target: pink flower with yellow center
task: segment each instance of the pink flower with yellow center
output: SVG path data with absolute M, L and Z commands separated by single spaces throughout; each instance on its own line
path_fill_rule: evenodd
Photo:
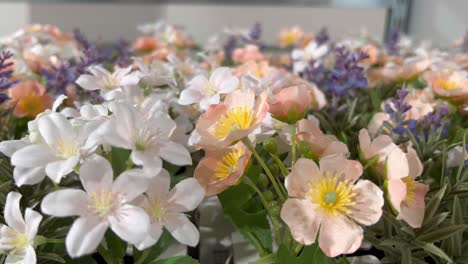
M 359 180 L 363 170 L 362 166 L 359 162 L 345 159 L 341 154 L 320 159 L 320 167 L 314 161 L 306 159 L 299 159 L 295 164 L 291 172 L 285 180 L 285 185 L 290 197 L 284 204 L 281 213 L 281 218 L 289 227 L 293 238 L 302 245 L 314 244 L 318 237 L 319 246 L 327 256 L 331 257 L 355 252 L 360 246 L 363 238 L 363 229 L 361 225 L 368 226 L 374 224 L 380 219 L 384 202 L 383 193 L 375 184 L 367 180 Z
M 281 47 L 285 47 L 292 46 L 296 44 L 301 40 L 304 35 L 304 31 L 298 26 L 293 26 L 295 27 L 288 28 L 284 28 L 279 32 L 278 37 L 278 42 Z
M 238 48 L 233 51 L 232 58 L 235 63 L 242 63 L 250 61 L 261 61 L 265 59 L 265 56 L 264 56 L 256 45 L 246 45 L 246 46 L 242 48 Z
M 202 148 L 225 148 L 246 137 L 258 127 L 266 116 L 268 111 L 268 105 L 266 101 L 266 95 L 264 92 L 257 98 L 252 90 L 242 91 L 238 90 L 227 95 L 223 103 L 211 105 L 205 113 L 201 116 L 196 125 L 196 130 L 199 134 L 200 138 L 196 145 Z
M 424 219 L 425 205 L 425 196 L 429 189 L 427 185 L 416 181 L 415 178 L 421 175 L 423 171 L 423 166 L 417 155 L 417 154 L 413 148 L 408 148 L 408 151 L 406 155 L 408 170 L 408 175 L 402 178 L 387 178 L 386 186 L 387 188 L 387 196 L 393 209 L 398 213 L 397 219 L 406 221 L 412 228 L 420 228 Z M 394 166 L 394 162 L 388 160 L 387 164 L 387 168 Z
M 311 120 L 304 119 L 299 121 L 297 125 L 297 137 L 299 142 L 303 141 L 310 144 L 311 152 L 314 158 L 322 158 L 326 156 L 338 154 L 345 155 L 349 152 L 348 148 L 345 144 L 341 142 L 333 135 L 327 135 L 322 132 L 319 127 L 318 123 Z
M 204 158 L 200 162 L 194 172 L 194 176 L 204 188 L 207 196 L 215 195 L 222 192 L 229 187 L 237 183 L 242 176 L 247 166 L 251 156 L 251 152 L 247 150 L 244 144 L 240 143 L 228 148 L 216 150 L 207 150 Z
M 21 82 L 10 89 L 10 94 L 11 100 L 9 103 L 13 108 L 14 106 L 13 114 L 18 117 L 29 117 L 34 118 L 40 113 L 44 111 L 48 108 L 52 106 L 53 99 L 50 95 L 46 94 L 46 88 L 38 82 L 34 81 L 25 81 Z
M 447 98 L 451 100 L 456 103 L 460 103 L 464 102 L 468 100 L 468 77 L 465 76 L 458 72 L 451 72 L 443 71 L 437 72 L 433 71 L 423 75 L 428 84 L 436 94 L 442 97 Z

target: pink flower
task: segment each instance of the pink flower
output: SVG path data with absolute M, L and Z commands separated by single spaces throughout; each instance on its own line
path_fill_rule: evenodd
M 258 46 L 248 44 L 250 45 L 247 45 L 243 48 L 238 48 L 233 51 L 232 58 L 235 63 L 244 63 L 250 61 L 261 61 L 265 59 L 264 55 L 259 50 Z
M 375 86 L 388 84 L 393 82 L 409 80 L 416 77 L 429 68 L 431 64 L 430 60 L 425 59 L 410 61 L 405 62 L 397 59 L 394 61 L 389 62 L 383 67 L 373 68 L 368 71 L 368 78 L 370 87 L 375 87 Z
M 270 113 L 274 116 L 273 117 L 281 121 L 292 124 L 303 118 L 313 101 L 312 93 L 308 86 L 302 85 L 293 86 L 281 89 L 280 91 L 272 96 L 270 96 L 268 101 L 270 109 Z
M 320 158 L 331 155 L 340 154 L 345 155 L 349 152 L 348 148 L 345 144 L 341 142 L 333 135 L 327 135 L 323 133 L 320 129 L 319 125 L 315 122 L 311 120 L 304 119 L 299 121 L 297 125 L 297 137 L 299 142 L 304 141 L 309 143 L 311 148 L 312 155 L 316 158 Z
M 16 85 L 12 88 L 10 90 L 11 101 L 8 103 L 14 106 L 13 114 L 18 117 L 25 117 L 25 116 L 34 118 L 40 113 L 44 111 L 48 108 L 52 106 L 53 99 L 50 95 L 46 94 L 46 88 L 38 82 L 34 81 L 24 81 Z
M 201 116 L 196 125 L 196 131 L 201 135 L 197 145 L 202 148 L 225 148 L 246 137 L 258 127 L 266 116 L 268 111 L 268 105 L 266 101 L 266 94 L 263 93 L 257 98 L 252 90 L 236 91 L 227 95 L 223 103 L 211 105 L 205 113 Z
M 251 154 L 242 143 L 239 143 L 229 148 L 213 150 L 208 150 L 205 152 L 205 156 L 199 163 L 194 173 L 194 176 L 204 188 L 207 196 L 215 195 L 222 192 L 229 187 L 237 183 L 244 173 L 246 167 L 250 159 Z
M 444 71 L 436 72 L 428 72 L 424 77 L 428 84 L 436 94 L 442 97 L 447 98 L 451 100 L 456 103 L 460 103 L 468 101 L 468 78 L 465 76 L 458 72 L 450 72 Z
M 382 207 L 384 203 L 383 193 L 373 182 L 366 180 L 358 180 L 362 173 L 363 168 L 359 162 L 346 159 L 340 155 L 336 155 L 320 159 L 320 168 L 314 161 L 306 159 L 299 159 L 295 164 L 291 172 L 285 180 L 285 185 L 290 197 L 284 204 L 281 213 L 281 218 L 289 227 L 294 240 L 305 245 L 313 244 L 318 237 L 319 246 L 327 256 L 331 257 L 355 252 L 360 246 L 363 238 L 363 229 L 361 225 L 367 226 L 375 224 L 380 218 L 382 214 Z
M 133 45 L 133 48 L 138 51 L 145 52 L 150 52 L 156 50 L 160 45 L 157 40 L 156 38 L 149 36 L 142 36 L 138 38 L 137 38 Z
M 397 219 L 406 221 L 412 228 L 420 228 L 424 219 L 425 205 L 425 196 L 429 189 L 427 185 L 422 183 L 416 182 L 415 178 L 421 175 L 423 171 L 423 166 L 417 155 L 417 154 L 413 148 L 408 148 L 408 152 L 406 156 L 408 168 L 408 174 L 406 177 L 393 179 L 388 177 L 387 181 L 387 195 L 392 207 L 398 214 Z M 395 164 L 396 161 L 389 160 L 387 163 L 387 168 L 395 166 L 399 166 L 402 164 Z

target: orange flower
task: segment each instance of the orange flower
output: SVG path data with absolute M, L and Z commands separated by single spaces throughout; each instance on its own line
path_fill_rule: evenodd
M 450 99 L 455 103 L 462 103 L 468 100 L 468 78 L 457 72 L 443 71 L 437 72 L 433 71 L 427 73 L 424 77 L 428 84 L 433 90 L 437 95 Z
M 237 183 L 244 173 L 245 169 L 247 166 L 252 153 L 246 149 L 246 147 L 240 142 L 235 145 L 228 148 L 217 150 L 207 150 L 204 158 L 200 162 L 194 172 L 194 176 L 204 188 L 207 196 L 215 195 L 222 192 L 229 187 Z
M 13 114 L 18 117 L 25 117 L 25 116 L 34 118 L 39 114 L 51 106 L 53 102 L 53 99 L 50 95 L 46 94 L 46 90 L 44 86 L 39 83 L 35 81 L 25 81 L 16 85 L 10 89 L 10 94 L 11 100 L 9 103 L 12 107 L 14 106 Z
M 137 38 L 133 45 L 133 48 L 138 51 L 145 52 L 150 52 L 156 50 L 159 46 L 159 44 L 156 38 L 148 36 L 142 36 L 138 38 Z
M 225 99 L 224 103 L 211 105 L 205 113 L 201 116 L 196 125 L 196 130 L 200 135 L 200 139 L 196 146 L 207 149 L 225 148 L 246 137 L 258 127 L 266 116 L 268 111 L 268 105 L 266 101 L 266 95 L 264 92 L 256 99 L 253 90 L 238 90 L 227 95 Z

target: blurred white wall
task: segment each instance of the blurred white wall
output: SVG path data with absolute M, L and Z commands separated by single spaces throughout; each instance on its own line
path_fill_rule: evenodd
M 447 46 L 451 45 L 454 39 L 462 37 L 468 31 L 468 0 L 413 0 L 409 30 L 410 35 L 419 40 L 430 39 L 435 45 L 442 46 Z
M 26 24 L 30 22 L 30 5 L 27 3 L 16 3 L 10 2 L 12 3 L 0 3 L 0 9 L 1 13 L 0 20 L 0 38 L 6 34 L 10 33 Z
M 247 5 L 227 6 L 223 5 L 157 4 L 111 3 L 86 3 L 80 4 L 46 3 L 20 4 L 10 4 L 0 3 L 0 10 L 6 10 L 1 14 L 11 14 L 10 23 L 0 27 L 0 35 L 8 34 L 27 22 L 46 23 L 54 24 L 67 32 L 79 27 L 85 35 L 92 39 L 99 38 L 104 41 L 110 41 L 122 37 L 133 40 L 138 34 L 137 25 L 162 19 L 174 23 L 185 26 L 198 42 L 205 42 L 211 34 L 218 32 L 225 26 L 251 27 L 257 21 L 263 24 L 264 38 L 267 42 L 273 42 L 279 29 L 285 26 L 301 25 L 307 30 L 316 31 L 326 25 L 333 36 L 339 36 L 346 33 L 357 33 L 362 28 L 367 28 L 371 34 L 379 38 L 383 37 L 385 26 L 386 10 L 382 8 L 330 8 L 287 6 L 261 6 Z M 20 12 L 16 10 L 20 5 L 30 9 L 25 12 Z

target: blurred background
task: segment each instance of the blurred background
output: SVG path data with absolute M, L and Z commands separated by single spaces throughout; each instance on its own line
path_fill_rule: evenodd
M 78 28 L 89 38 L 110 41 L 118 38 L 133 39 L 140 33 L 135 29 L 142 23 L 163 20 L 183 26 L 191 33 L 196 41 L 203 42 L 213 33 L 221 31 L 224 26 L 250 27 L 254 22 L 260 22 L 263 26 L 265 42 L 273 42 L 276 34 L 281 27 L 297 25 L 301 25 L 305 30 L 315 32 L 326 25 L 333 37 L 357 32 L 364 29 L 377 38 L 384 38 L 390 28 L 397 28 L 418 40 L 429 39 L 437 46 L 448 46 L 455 39 L 463 35 L 468 27 L 468 17 L 466 13 L 468 6 L 468 0 L 286 0 L 276 0 L 272 1 L 260 0 L 131 0 L 80 1 L 76 0 L 34 0 L 28 1 L 2 0 L 0 4 L 0 35 L 8 34 L 28 23 L 48 23 L 56 25 L 66 32 Z

